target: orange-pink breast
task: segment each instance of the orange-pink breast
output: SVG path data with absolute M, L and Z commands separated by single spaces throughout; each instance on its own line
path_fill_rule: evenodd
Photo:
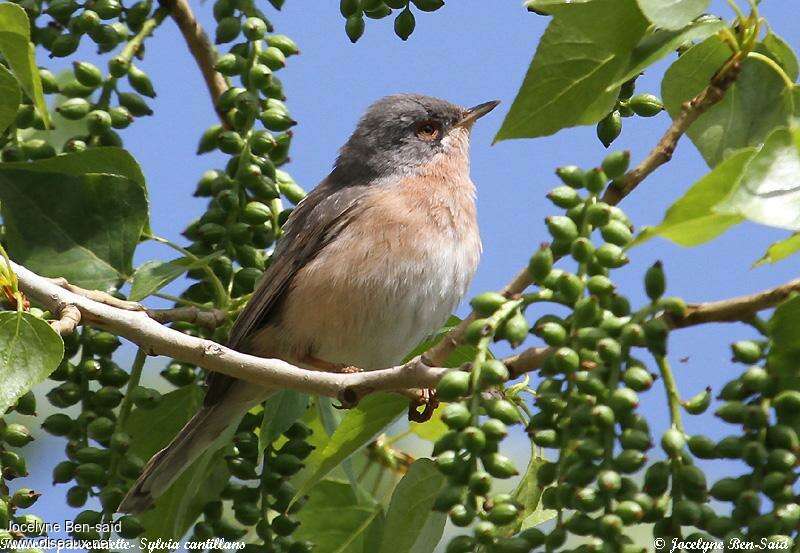
M 382 368 L 396 363 L 420 341 L 440 327 L 465 294 L 477 266 L 481 250 L 474 204 L 474 187 L 465 170 L 451 172 L 443 163 L 439 165 L 429 165 L 425 173 L 411 176 L 392 184 L 382 184 L 364 200 L 358 216 L 296 276 L 284 302 L 277 327 L 267 328 L 254 342 L 288 357 L 299 358 L 307 353 L 329 362 L 351 364 L 367 369 Z

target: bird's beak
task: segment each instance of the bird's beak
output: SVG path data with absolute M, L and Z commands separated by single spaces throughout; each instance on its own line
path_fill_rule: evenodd
M 462 127 L 469 128 L 473 125 L 476 120 L 492 111 L 501 101 L 496 100 L 479 104 L 466 110 L 464 115 L 457 125 Z

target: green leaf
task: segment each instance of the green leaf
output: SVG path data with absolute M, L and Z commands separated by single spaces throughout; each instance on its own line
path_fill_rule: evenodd
M 0 134 L 15 120 L 21 99 L 21 91 L 16 79 L 4 66 L 0 65 Z
M 670 54 L 674 53 L 679 47 L 684 46 L 696 41 L 702 41 L 727 26 L 724 21 L 717 19 L 704 19 L 695 22 L 680 31 L 671 31 L 660 29 L 653 29 L 648 32 L 634 49 L 625 72 L 608 87 L 607 91 L 613 90 L 629 80 L 637 76 L 648 67 Z
M 30 24 L 26 13 L 21 7 L 9 2 L 5 2 L 0 5 L 0 51 L 19 81 L 22 88 L 32 100 L 46 127 L 50 127 L 50 119 L 35 59 L 34 47 L 30 40 Z
M 55 157 L 33 162 L 17 162 L 0 164 L 0 170 L 5 168 L 12 169 L 17 168 L 28 171 L 49 172 L 60 173 L 79 177 L 88 174 L 105 174 L 119 176 L 133 181 L 139 185 L 147 199 L 147 189 L 144 175 L 139 165 L 132 155 L 127 150 L 117 147 L 96 147 L 77 153 L 61 154 Z M 41 136 L 33 134 L 39 138 L 45 139 L 62 129 L 60 127 L 54 131 L 36 131 L 43 132 Z M 149 217 L 143 232 L 150 234 Z M 64 119 L 65 122 L 72 123 L 74 122 Z
M 336 480 L 322 480 L 315 485 L 302 509 L 298 512 L 297 517 L 301 524 L 293 535 L 293 539 L 310 541 L 315 544 L 314 553 L 365 553 L 364 544 L 367 532 L 373 521 L 380 513 L 380 508 L 376 505 L 364 505 L 357 502 L 354 492 L 348 483 Z
M 556 9 L 568 4 L 581 4 L 595 1 L 593 0 L 526 0 L 524 3 L 526 9 L 532 9 L 542 13 L 551 14 Z
M 785 126 L 793 112 L 793 90 L 787 89 L 781 77 L 764 62 L 748 58 L 743 61 L 741 73 L 722 100 L 697 119 L 686 132 L 711 168 L 740 148 L 761 144 L 768 134 L 777 127 Z M 688 50 L 668 69 L 662 82 L 662 97 L 667 110 L 673 119 L 679 116 L 683 103 L 691 99 L 707 86 L 713 76 L 731 56 L 730 48 L 715 35 Z M 761 44 L 756 50 L 766 55 L 772 54 Z
M 6 311 L 0 313 L 0 413 L 4 413 L 8 407 L 14 405 L 17 399 L 26 393 L 35 385 L 46 379 L 59 365 L 64 354 L 63 340 L 45 321 L 30 314 Z
M 156 261 L 149 261 L 137 268 L 133 275 L 131 289 L 129 296 L 130 301 L 139 301 L 151 295 L 182 275 L 191 268 L 192 260 L 188 258 L 180 258 L 168 262 Z
M 220 251 L 200 259 L 180 258 L 167 262 L 157 261 L 149 261 L 137 268 L 132 277 L 132 284 L 129 299 L 133 301 L 139 301 L 156 292 L 189 270 L 205 266 L 213 259 L 220 256 L 224 252 Z
M 796 81 L 800 73 L 797 56 L 791 47 L 779 36 L 770 31 L 765 37 L 763 41 L 764 45 L 778 64 L 783 68 L 792 81 Z
M 366 445 L 371 439 L 399 417 L 408 408 L 408 400 L 396 394 L 373 394 L 364 398 L 358 406 L 348 411 L 324 447 L 316 449 L 306 460 L 306 478 L 298 487 L 297 497 L 304 495 L 332 470 L 351 455 Z
M 710 0 L 637 0 L 639 6 L 646 17 L 654 24 L 658 27 L 669 30 L 678 30 L 683 28 L 704 12 L 710 4 Z
M 385 537 L 390 535 L 391 539 L 385 539 L 378 553 L 431 553 L 439 542 L 446 520 L 446 515 L 432 510 L 434 502 L 445 481 L 444 477 L 431 459 L 419 459 L 410 466 L 408 471 L 395 488 L 387 513 L 384 531 Z
M 633 0 L 595 0 L 586 3 L 555 6 L 551 9 L 555 16 L 544 33 L 520 90 L 494 141 L 515 138 L 526 138 L 550 135 L 564 128 L 597 122 L 613 108 L 617 99 L 617 89 L 607 90 L 609 86 L 628 65 L 631 52 L 644 34 L 647 24 Z
M 44 276 L 63 276 L 74 284 L 87 288 L 105 289 L 115 285 L 132 272 L 132 256 L 148 220 L 147 200 L 142 183 L 116 174 L 88 172 L 79 175 L 79 164 L 83 156 L 95 162 L 97 155 L 90 151 L 27 164 L 0 164 L 0 198 L 10 254 L 22 264 Z M 121 167 L 121 171 L 128 172 L 131 167 Z
M 767 263 L 774 264 L 792 255 L 800 250 L 800 233 L 796 233 L 785 239 L 774 243 L 770 245 L 763 257 L 756 262 L 754 266 L 759 266 Z
M 738 184 L 726 200 L 715 207 L 717 213 L 740 216 L 765 225 L 796 231 L 800 230 L 800 127 L 792 129 L 782 128 L 774 131 L 746 165 Z
M 170 442 L 202 405 L 203 399 L 202 389 L 198 386 L 185 386 L 164 395 L 155 409 L 134 409 L 130 414 L 126 422 L 125 431 L 132 437 L 132 444 L 129 451 L 145 460 L 151 457 Z
M 269 444 L 274 441 L 296 421 L 303 417 L 308 408 L 309 402 L 309 395 L 292 390 L 282 390 L 270 396 L 265 405 L 262 425 L 260 430 L 259 439 L 262 451 Z
M 144 176 L 139 165 L 130 153 L 122 148 L 112 147 L 96 147 L 81 152 L 58 155 L 58 156 L 34 162 L 24 162 L 4 163 L 0 165 L 0 170 L 9 169 L 20 169 L 33 172 L 58 173 L 79 177 L 88 174 L 103 174 L 119 176 L 133 181 L 146 191 L 146 185 Z
M 630 246 L 638 245 L 657 235 L 664 237 L 680 245 L 690 247 L 712 240 L 724 232 L 730 227 L 742 221 L 743 216 L 719 213 L 714 210 L 715 206 L 725 199 L 738 182 L 747 163 L 755 154 L 755 149 L 749 148 L 738 152 L 721 163 L 696 183 L 678 200 L 668 209 L 661 225 L 645 228 Z
M 408 354 L 404 360 L 406 362 L 425 352 L 438 343 L 453 329 L 462 321 L 456 315 L 451 315 L 443 326 L 435 333 L 430 337 L 424 340 L 419 344 Z M 457 346 L 442 365 L 443 367 L 452 368 L 459 367 L 464 364 L 473 360 L 477 351 L 473 345 L 462 345 Z
M 544 489 L 538 484 L 538 470 L 547 460 L 540 456 L 535 445 L 531 442 L 531 456 L 526 470 L 513 494 L 516 503 L 522 506 L 521 513 L 516 522 L 503 528 L 505 535 L 512 535 L 524 528 L 535 526 L 555 517 L 558 512 L 542 508 L 540 502 Z
M 777 376 L 790 382 L 796 387 L 798 383 L 797 366 L 797 360 L 800 355 L 800 295 L 794 294 L 776 308 L 768 323 L 769 334 L 772 340 L 768 360 L 768 366 L 775 371 Z M 785 385 L 779 384 L 779 389 L 787 389 Z
M 449 429 L 441 420 L 441 413 L 444 406 L 439 406 L 434 412 L 429 420 L 423 423 L 410 422 L 409 427 L 410 431 L 419 437 L 430 442 L 434 442 L 441 438 Z

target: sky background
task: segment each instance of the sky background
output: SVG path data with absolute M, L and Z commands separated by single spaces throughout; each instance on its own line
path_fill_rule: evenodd
M 517 273 L 540 242 L 549 240 L 542 219 L 556 210 L 543 196 L 558 183 L 553 170 L 562 165 L 597 166 L 606 153 L 591 127 L 568 129 L 548 138 L 491 143 L 517 91 L 548 19 L 526 12 L 518 2 L 452 1 L 438 12 L 418 14 L 416 30 L 407 43 L 401 42 L 392 31 L 392 17 L 381 21 L 368 20 L 365 35 L 353 46 L 345 35 L 337 2 L 330 1 L 310 7 L 308 2 L 289 0 L 280 13 L 265 7 L 277 30 L 297 41 L 303 54 L 291 58 L 279 77 L 283 80 L 291 114 L 298 121 L 287 170 L 308 190 L 327 175 L 340 145 L 347 139 L 364 108 L 382 96 L 404 91 L 434 95 L 467 106 L 498 98 L 503 103 L 475 126 L 472 139 L 472 175 L 478 189 L 478 214 L 485 251 L 469 294 L 499 289 Z M 205 210 L 206 200 L 191 197 L 197 180 L 206 169 L 224 166 L 224 155 L 194 156 L 198 137 L 215 119 L 205 85 L 174 24 L 168 19 L 147 42 L 147 56 L 137 64 L 151 76 L 159 96 L 151 104 L 157 115 L 139 119 L 122 133 L 126 145 L 142 166 L 149 187 L 152 227 L 156 233 L 185 244 L 179 232 Z M 680 295 L 688 301 L 707 301 L 748 293 L 785 282 L 797 276 L 797 256 L 772 267 L 749 268 L 771 243 L 786 236 L 785 231 L 744 223 L 708 245 L 686 250 L 659 238 L 631 251 L 631 264 L 613 274 L 617 285 L 636 305 L 645 300 L 641 278 L 645 269 L 657 259 L 664 261 L 668 276 L 668 295 Z M 710 384 L 717 390 L 741 369 L 730 362 L 729 343 L 754 335 L 747 326 L 718 324 L 676 331 L 671 338 L 670 356 L 681 392 L 688 398 Z M 681 142 L 673 161 L 650 177 L 621 205 L 637 226 L 658 224 L 666 208 L 709 169 L 687 138 Z M 72 511 L 63 505 L 64 486 L 50 490 L 50 466 L 62 457 L 63 440 L 45 437 L 26 449 L 32 476 L 25 484 L 49 492 L 34 510 L 47 520 L 62 520 Z M 624 132 L 613 148 L 630 149 L 634 161 L 640 160 L 670 123 L 668 115 L 625 119 Z M 800 46 L 800 28 L 795 1 L 771 0 L 762 3 L 762 12 L 772 26 L 796 51 Z M 668 417 L 662 388 L 659 384 L 642 396 L 642 412 L 647 415 L 656 436 L 667 426 Z M 709 414 L 685 418 L 687 429 L 718 437 L 730 432 Z M 661 76 L 669 61 L 652 68 L 638 83 L 637 92 L 659 93 Z M 171 259 L 172 251 L 155 244 L 143 244 L 137 252 L 136 265 L 150 259 Z M 211 3 L 192 3 L 203 25 L 212 29 Z M 163 359 L 149 359 L 147 382 L 154 382 Z M 512 446 L 521 466 L 528 446 L 520 439 Z M 725 2 L 714 2 L 712 12 L 730 18 Z M 85 45 L 80 51 L 85 59 L 98 59 Z M 725 467 L 721 464 L 711 464 L 712 477 Z M 126 345 L 123 358 L 134 350 Z

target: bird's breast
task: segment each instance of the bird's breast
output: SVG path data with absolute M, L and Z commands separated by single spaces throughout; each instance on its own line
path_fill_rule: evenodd
M 475 213 L 473 184 L 467 179 L 459 182 L 433 182 L 429 179 L 408 179 L 383 187 L 364 199 L 358 216 L 311 262 L 296 275 L 282 314 L 282 327 L 289 328 L 299 342 L 308 343 L 312 355 L 330 362 L 351 364 L 366 368 L 381 368 L 397 363 L 421 340 L 440 327 L 465 294 L 477 266 L 481 249 Z

